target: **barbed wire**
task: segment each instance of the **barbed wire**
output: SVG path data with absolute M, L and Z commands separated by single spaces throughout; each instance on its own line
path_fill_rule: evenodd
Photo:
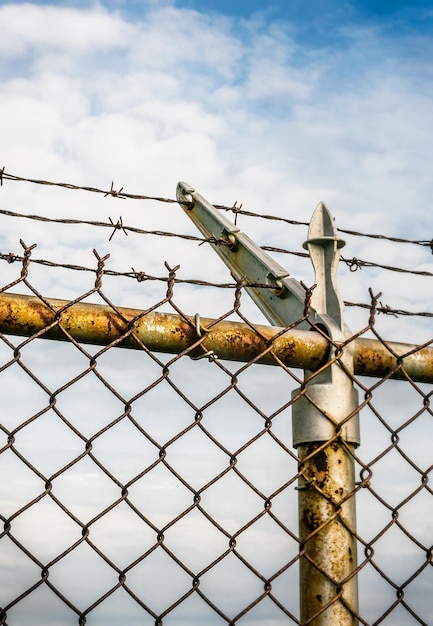
M 338 227 L 339 232 L 350 235 L 376 239 L 385 240 L 396 243 L 405 243 L 428 247 L 433 251 L 433 240 L 424 240 L 406 239 L 380 234 L 372 234 L 353 230 L 345 229 Z M 241 209 L 237 205 L 237 201 L 233 207 L 228 207 L 221 205 L 213 205 L 220 210 L 230 211 L 236 214 L 240 214 L 246 216 L 282 222 L 291 225 L 309 226 L 309 222 L 299 221 L 272 215 L 258 213 Z
M 347 259 L 341 256 L 339 261 L 347 266 L 352 273 L 364 267 L 368 267 L 382 269 L 388 271 L 412 274 L 421 276 L 432 277 L 433 273 L 426 270 L 418 270 L 406 269 L 394 266 L 385 265 L 352 257 L 351 259 Z M 287 250 L 286 249 L 272 246 L 261 246 L 262 250 L 268 251 L 276 253 L 288 254 L 304 258 L 308 258 L 311 256 L 307 253 Z
M 138 282 L 151 281 L 166 282 L 170 279 L 166 276 L 156 276 L 132 267 L 130 271 L 123 272 L 104 268 L 101 274 L 114 277 L 130 278 Z M 75 264 L 69 264 L 56 262 L 45 259 L 32 258 L 26 259 L 27 263 L 39 265 L 54 268 L 85 272 L 97 273 L 99 269 Z M 239 289 L 239 284 L 235 282 L 219 283 L 190 278 L 184 279 L 176 277 L 172 279 L 174 284 L 185 284 L 223 289 Z M 426 311 L 410 311 L 402 309 L 395 309 L 387 305 L 380 303 L 380 306 L 376 309 L 378 313 L 394 316 L 433 317 L 433 313 Z M 0 252 L 0 261 L 4 261 L 10 264 L 17 262 L 23 262 L 25 259 L 24 255 L 20 255 L 12 252 L 6 253 Z M 356 303 L 348 301 L 344 301 L 345 306 L 367 309 L 371 309 L 371 303 Z M 264 289 L 274 289 L 272 285 L 257 283 L 249 283 L 241 288 L 253 287 Z M 22 241 L 23 247 L 26 247 Z M 110 255 L 105 256 L 108 259 Z
M 129 271 L 125 272 L 103 268 L 102 275 L 115 277 L 132 278 L 139 282 L 150 281 L 168 282 L 167 276 L 157 276 L 151 275 L 143 271 L 138 271 L 133 268 Z M 75 264 L 60 263 L 44 259 L 38 259 L 31 257 L 27 262 L 53 268 L 93 273 L 97 273 L 97 268 L 84 266 Z M 183 279 L 175 277 L 174 282 L 177 284 L 189 284 L 197 286 L 214 287 L 216 288 L 229 289 L 237 288 L 235 283 L 217 283 L 195 279 Z M 5 261 L 10 264 L 17 262 L 23 262 L 24 256 L 10 252 L 4 253 L 0 252 L 0 260 Z M 259 285 L 267 289 L 268 285 Z
M 23 214 L 8 210 L 0 209 L 0 214 L 10 217 L 24 218 L 47 223 L 53 223 L 69 225 L 86 225 L 104 228 L 108 228 L 113 231 L 109 239 L 110 241 L 117 230 L 122 230 L 126 235 L 129 232 L 139 234 L 159 236 L 179 238 L 204 243 L 210 240 L 198 236 L 159 230 L 147 230 L 127 225 L 123 223 L 123 218 L 120 216 L 117 222 L 113 222 L 109 217 L 109 222 L 105 222 L 92 220 L 83 220 L 67 218 L 53 218 L 39 215 Z
M 122 186 L 119 190 L 114 190 L 114 181 L 112 181 L 110 190 L 103 190 L 95 187 L 87 186 L 81 186 L 69 183 L 62 183 L 38 179 L 27 178 L 10 174 L 5 172 L 4 166 L 0 171 L 0 186 L 3 186 L 3 181 L 6 180 L 18 182 L 24 182 L 41 185 L 58 187 L 73 190 L 79 190 L 93 193 L 102 194 L 106 197 L 109 196 L 124 199 L 151 200 L 168 203 L 178 203 L 177 200 L 156 196 L 125 193 Z
M 175 199 L 153 195 L 133 194 L 125 192 L 123 186 L 116 190 L 112 180 L 110 189 L 102 189 L 91 186 L 82 186 L 74 184 L 62 182 L 56 182 L 39 179 L 34 179 L 15 175 L 5 172 L 5 167 L 0 169 L 0 186 L 3 186 L 3 181 L 25 182 L 33 184 L 58 187 L 71 190 L 79 190 L 94 193 L 101 194 L 105 197 L 113 197 L 122 199 L 143 200 L 151 200 L 164 203 L 171 203 L 178 204 L 179 202 Z M 224 205 L 214 204 L 215 208 L 226 211 L 234 212 L 235 216 L 241 215 L 263 219 L 283 222 L 292 225 L 297 225 L 308 226 L 308 222 L 299 221 L 268 214 L 262 214 L 243 209 L 241 204 L 239 207 L 236 200 L 234 205 L 230 207 Z M 395 243 L 403 243 L 416 245 L 430 248 L 433 255 L 433 238 L 429 240 L 408 239 L 379 234 L 366 233 L 347 229 L 339 228 L 341 233 L 362 237 L 385 240 Z
M 68 218 L 54 218 L 45 216 L 29 214 L 24 214 L 4 209 L 0 209 L 0 215 L 11 217 L 27 219 L 48 223 L 62 224 L 67 225 L 85 225 L 104 228 L 108 228 L 112 231 L 108 241 L 111 241 L 115 233 L 120 230 L 127 236 L 129 232 L 137 234 L 168 237 L 197 242 L 200 244 L 207 243 L 215 245 L 230 245 L 223 239 L 218 239 L 214 237 L 204 238 L 199 236 L 160 230 L 148 230 L 124 224 L 121 215 L 115 223 L 109 216 L 109 222 L 105 222 L 93 220 L 83 220 Z M 388 271 L 404 273 L 428 277 L 432 277 L 433 273 L 425 270 L 414 270 L 376 263 L 371 261 L 356 258 L 348 259 L 341 257 L 340 262 L 346 264 L 350 271 L 353 272 L 366 267 L 382 269 Z M 310 254 L 304 252 L 288 250 L 284 248 L 264 245 L 260 248 L 265 251 L 290 255 L 308 259 Z

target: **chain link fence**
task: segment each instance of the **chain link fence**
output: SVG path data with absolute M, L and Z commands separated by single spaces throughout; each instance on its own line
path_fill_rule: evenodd
M 118 185 L 106 190 L 14 176 L 0 169 L 1 199 L 21 208 L 28 201 L 10 188 L 17 183 L 50 190 L 51 207 L 35 193 L 28 197 L 36 206 L 30 215 L 2 208 L 0 311 L 0 514 L 4 528 L 0 538 L 0 625 L 142 625 L 241 624 L 246 626 L 335 623 L 328 616 L 342 614 L 339 624 L 402 626 L 433 623 L 432 570 L 432 415 L 430 403 L 433 375 L 431 316 L 425 305 L 426 282 L 433 276 L 428 255 L 433 242 L 340 229 L 353 240 L 346 258 L 341 258 L 343 294 L 353 337 L 329 359 L 329 342 L 308 313 L 312 289 L 305 287 L 305 315 L 286 329 L 265 326 L 240 282 L 221 272 L 211 248 L 218 243 L 184 230 L 176 200 L 126 192 Z M 335 364 L 346 371 L 359 395 L 361 446 L 346 444 L 338 423 L 330 441 L 294 448 L 291 415 L 308 394 L 305 384 Z M 304 277 L 307 253 L 286 248 L 293 229 L 308 223 L 249 210 L 237 204 L 217 208 L 247 222 L 264 249 L 290 262 L 291 276 Z M 314 547 L 332 526 L 335 540 L 325 547 L 331 557 L 345 541 L 354 549 L 332 571 L 315 556 Z M 349 490 L 329 480 L 331 462 L 354 465 L 353 485 Z M 88 220 L 107 206 L 124 209 L 140 226 L 130 226 L 121 218 Z M 358 579 L 359 604 L 348 601 L 346 590 Z M 23 242 L 15 253 L 17 219 L 22 239 L 39 242 L 38 249 Z M 309 614 L 303 613 L 300 598 L 308 587 Z M 347 371 L 345 355 L 353 349 L 354 373 Z M 345 514 L 356 503 L 356 529 Z M 381 301 L 382 284 L 386 287 L 393 306 Z M 399 267 L 400 247 L 409 251 L 403 268 Z M 362 302 L 367 285 L 372 285 L 369 302 Z M 91 251 L 109 247 L 111 257 Z M 86 192 L 86 203 L 76 202 Z
M 138 302 L 149 289 L 153 300 L 144 310 L 120 309 L 111 297 L 113 277 L 105 267 L 107 259 L 96 254 L 95 278 L 70 301 L 47 300 L 37 287 L 50 268 L 32 264 L 33 249 L 23 243 L 23 255 L 3 256 L 14 277 L 1 290 L 0 396 L 2 441 L 0 451 L 2 533 L 0 537 L 0 623 L 9 625 L 208 624 L 278 625 L 303 623 L 299 609 L 299 563 L 308 558 L 308 544 L 318 531 L 313 518 L 306 519 L 307 533 L 301 540 L 298 524 L 298 496 L 301 488 L 321 494 L 321 480 L 311 481 L 311 464 L 319 474 L 324 452 L 336 439 L 312 449 L 306 463 L 292 446 L 291 409 L 300 398 L 291 392 L 303 384 L 303 370 L 289 365 L 289 355 L 275 346 L 309 316 L 307 288 L 305 316 L 287 329 L 267 333 L 250 319 L 242 284 L 193 285 L 201 300 L 213 297 L 228 304 L 224 312 L 211 322 L 185 311 L 184 281 L 177 278 L 177 267 L 166 266 L 166 275 L 154 280 L 143 274 L 135 276 Z M 397 361 L 382 378 L 352 377 L 360 398 L 361 447 L 344 446 L 356 463 L 356 487 L 352 492 L 329 499 L 334 518 L 355 537 L 359 564 L 342 580 L 329 579 L 335 590 L 331 603 L 344 605 L 343 584 L 356 575 L 359 581 L 359 609 L 348 608 L 360 624 L 432 624 L 432 538 L 433 494 L 430 484 L 432 427 L 431 384 L 416 381 L 405 369 L 405 358 L 397 355 L 375 328 L 378 298 L 373 297 L 364 327 L 357 328 L 353 341 L 372 334 Z M 239 362 L 227 360 L 207 345 L 213 329 L 232 321 L 241 323 L 244 335 L 230 335 L 234 354 L 239 346 Z M 159 322 L 159 335 L 150 348 L 137 330 L 148 319 Z M 347 528 L 341 513 L 343 503 L 357 498 L 357 529 Z M 160 338 L 179 337 L 177 353 Z M 93 304 L 102 306 L 105 323 L 100 327 Z M 72 321 L 72 312 L 81 306 L 78 318 Z M 251 337 L 245 354 L 245 332 Z M 23 300 L 29 308 L 22 311 L 18 306 Z

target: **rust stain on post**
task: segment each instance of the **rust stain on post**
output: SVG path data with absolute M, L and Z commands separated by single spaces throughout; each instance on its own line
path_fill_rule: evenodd
M 122 348 L 141 349 L 141 342 L 151 351 L 176 354 L 186 350 L 197 341 L 194 319 L 168 313 L 143 311 L 129 308 L 118 308 L 119 315 L 109 306 L 84 303 L 71 304 L 66 300 L 46 299 L 47 305 L 36 297 L 8 293 L 0 294 L 0 333 L 21 336 L 37 336 L 48 339 L 69 340 L 62 328 L 79 343 L 105 345 L 118 341 L 117 346 Z M 201 326 L 210 328 L 204 343 L 206 350 L 213 350 L 218 357 L 226 360 L 248 362 L 264 352 L 272 342 L 272 352 L 287 366 L 314 371 L 327 361 L 329 348 L 327 340 L 317 332 L 291 330 L 281 334 L 282 329 L 263 325 L 256 325 L 257 333 L 245 323 L 226 321 L 216 323 L 211 319 L 201 318 Z M 403 370 L 415 381 L 433 383 L 433 348 L 423 348 L 418 351 L 414 345 L 389 342 L 390 351 L 378 340 L 357 338 L 354 343 L 354 372 L 358 375 L 383 377 L 393 372 L 390 377 L 404 379 L 405 375 L 390 350 L 399 355 L 404 355 L 416 351 L 403 359 Z M 276 365 L 277 361 L 270 352 L 259 359 L 260 363 Z M 122 339 L 132 324 L 134 333 Z M 195 354 L 201 354 L 200 348 Z
M 303 555 L 300 561 L 301 622 L 316 626 L 352 626 L 357 623 L 354 617 L 358 612 L 357 599 L 356 578 L 353 574 L 356 562 L 356 548 L 355 529 L 351 527 L 355 520 L 354 471 L 353 459 L 348 451 L 349 445 L 336 441 L 323 448 L 319 443 L 304 444 L 298 447 L 298 454 L 303 463 L 303 473 L 299 487 L 299 531 Z

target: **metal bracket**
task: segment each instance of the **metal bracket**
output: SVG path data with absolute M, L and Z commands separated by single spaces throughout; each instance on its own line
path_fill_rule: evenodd
M 235 225 L 191 187 L 188 183 L 179 182 L 177 186 L 177 199 L 188 216 L 200 231 L 213 245 L 215 251 L 225 263 L 237 280 L 245 278 L 246 291 L 271 324 L 280 327 L 285 327 L 304 316 L 305 300 L 305 291 L 298 281 L 289 277 L 289 272 L 275 261 Z M 313 323 L 321 323 L 320 317 L 312 307 L 310 314 Z M 309 329 L 310 325 L 305 322 L 296 327 L 300 329 Z M 251 287 L 247 285 L 266 285 L 272 288 Z
M 313 214 L 304 248 L 308 249 L 314 267 L 316 287 L 313 292 L 309 320 L 330 338 L 329 365 L 314 377 L 312 372 L 305 372 L 306 383 L 304 387 L 293 392 L 293 398 L 297 398 L 293 406 L 293 441 L 295 448 L 304 443 L 329 441 L 338 432 L 343 439 L 355 446 L 360 444 L 358 415 L 356 411 L 359 401 L 350 376 L 353 371 L 353 348 L 348 344 L 334 361 L 339 344 L 343 344 L 352 334 L 343 321 L 344 306 L 336 287 L 336 277 L 340 248 L 346 244 L 339 236 L 331 215 L 324 204 L 320 203 Z M 289 277 L 289 272 L 276 262 L 187 183 L 179 182 L 177 188 L 177 199 L 181 206 L 203 235 L 214 245 L 214 249 L 238 280 L 244 278 L 246 291 L 271 324 L 285 328 L 305 316 L 305 290 L 297 280 Z M 312 329 L 308 321 L 303 321 L 297 328 Z M 272 288 L 265 288 L 254 285 L 266 285 Z

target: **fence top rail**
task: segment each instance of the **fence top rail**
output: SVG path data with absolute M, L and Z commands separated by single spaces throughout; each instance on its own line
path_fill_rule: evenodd
M 263 364 L 287 366 L 314 371 L 327 362 L 330 344 L 324 335 L 317 332 L 204 318 L 199 319 L 199 327 L 207 329 L 204 335 L 197 331 L 197 319 L 192 316 L 119 307 L 55 299 L 41 299 L 35 296 L 7 293 L 0 295 L 0 333 L 8 335 L 32 337 L 97 345 L 113 345 L 121 348 L 146 349 L 156 352 L 175 354 L 185 353 L 192 357 L 210 353 L 223 360 L 249 362 L 254 359 Z M 357 337 L 352 339 L 354 355 L 354 374 L 373 377 L 387 377 L 404 380 L 409 378 L 416 382 L 433 383 L 433 348 L 428 346 L 421 347 L 407 343 L 387 342 L 367 338 Z

